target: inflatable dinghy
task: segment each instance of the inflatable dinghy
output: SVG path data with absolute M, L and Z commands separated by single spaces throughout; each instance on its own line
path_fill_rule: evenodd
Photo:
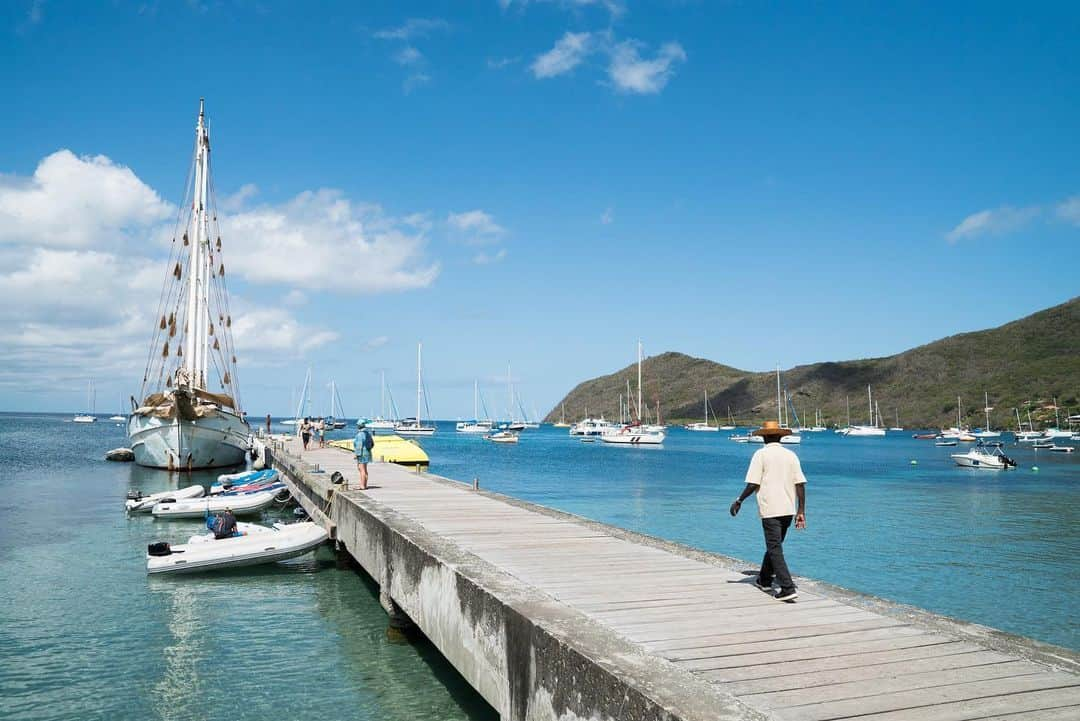
M 323 528 L 312 522 L 289 523 L 276 523 L 271 527 L 242 523 L 236 524 L 241 535 L 223 539 L 215 539 L 213 533 L 192 536 L 186 545 L 172 546 L 162 541 L 148 545 L 147 574 L 176 573 L 188 573 L 269 563 L 290 559 L 307 553 L 327 540 L 328 534 Z
M 126 509 L 129 513 L 150 512 L 155 504 L 162 502 L 169 502 L 202 497 L 205 489 L 197 483 L 183 488 L 144 495 L 137 491 L 129 492 L 125 505 Z
M 170 502 L 160 502 L 153 506 L 152 512 L 155 517 L 172 518 L 196 518 L 230 509 L 236 515 L 249 515 L 256 514 L 273 504 L 279 493 L 284 493 L 287 499 L 288 490 L 283 488 L 273 488 L 256 492 L 234 495 L 207 496 L 203 498 Z

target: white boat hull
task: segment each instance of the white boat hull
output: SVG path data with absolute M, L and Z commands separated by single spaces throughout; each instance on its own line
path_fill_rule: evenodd
M 72 422 L 77 423 L 92 423 L 97 421 L 96 416 L 84 415 L 76 416 L 72 419 Z
M 886 429 L 869 426 L 854 426 L 847 429 L 844 435 L 850 437 L 886 437 Z
M 987 454 L 980 454 L 971 452 L 964 454 L 953 454 L 952 458 L 957 465 L 963 467 L 996 470 L 1001 470 L 1007 468 L 1000 457 Z
M 245 535 L 226 539 L 214 539 L 212 534 L 191 538 L 188 544 L 173 547 L 170 554 L 162 556 L 147 555 L 147 574 L 174 573 L 188 573 L 277 562 L 300 556 L 316 548 L 327 540 L 328 533 L 314 522 L 303 522 L 292 524 L 275 524 L 272 529 L 244 524 L 238 524 Z
M 197 498 L 204 495 L 204 487 L 198 483 L 186 487 L 170 491 L 165 491 L 151 494 L 137 498 L 129 498 L 124 504 L 128 513 L 149 513 L 157 503 Z
M 429 436 L 434 434 L 436 430 L 434 427 L 412 426 L 400 426 L 395 429 L 395 431 L 398 435 L 407 436 Z
M 250 515 L 259 513 L 270 506 L 282 489 L 275 489 L 234 496 L 220 495 L 208 496 L 195 500 L 156 503 L 151 510 L 154 517 L 171 518 L 196 518 L 230 509 L 236 515 Z
M 137 464 L 148 467 L 175 470 L 201 469 L 234 466 L 243 462 L 250 444 L 250 429 L 246 421 L 234 414 L 218 409 L 211 414 L 191 421 L 175 418 L 160 418 L 153 415 L 131 415 L 127 426 L 130 443 Z
M 600 436 L 600 440 L 605 443 L 620 445 L 658 445 L 662 444 L 666 437 L 664 433 L 645 432 L 637 431 L 621 431 L 614 433 L 610 433 Z

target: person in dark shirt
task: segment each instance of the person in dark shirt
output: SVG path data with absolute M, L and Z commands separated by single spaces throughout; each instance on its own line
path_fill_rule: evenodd
M 218 516 L 217 522 L 215 522 L 214 529 L 215 539 L 220 539 L 229 538 L 235 535 L 237 530 L 237 521 L 230 508 L 226 508 L 224 512 Z

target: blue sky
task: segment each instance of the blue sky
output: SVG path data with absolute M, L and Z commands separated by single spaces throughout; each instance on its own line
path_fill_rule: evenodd
M 83 405 L 87 376 L 95 377 L 100 409 L 137 390 L 166 253 L 163 244 L 187 171 L 199 96 L 207 98 L 231 292 L 243 317 L 240 387 L 250 413 L 284 413 L 309 364 L 320 388 L 335 377 L 350 415 L 377 410 L 380 368 L 407 410 L 413 391 L 415 343 L 423 340 L 431 408 L 441 418 L 471 415 L 473 377 L 499 406 L 507 360 L 527 404 L 544 412 L 577 382 L 631 363 L 639 336 L 650 354 L 673 349 L 749 369 L 888 354 L 953 333 L 993 326 L 1069 299 L 1080 291 L 1080 55 L 1080 7 L 1070 3 L 880 3 L 789 4 L 697 2 L 488 1 L 467 3 L 77 2 L 14 2 L 0 8 L 0 271 L 0 409 L 75 410 Z

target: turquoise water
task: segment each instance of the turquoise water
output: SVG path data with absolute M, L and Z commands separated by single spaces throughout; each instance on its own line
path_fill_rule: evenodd
M 351 570 L 338 570 L 328 552 L 284 566 L 191 578 L 147 579 L 143 559 L 146 543 L 160 538 L 181 543 L 199 523 L 124 516 L 121 500 L 129 489 L 152 491 L 176 486 L 166 473 L 102 461 L 104 450 L 124 444 L 123 429 L 108 421 L 76 426 L 61 416 L 0 414 L 0 694 L 6 719 L 116 718 L 121 719 L 492 719 L 497 717 L 427 642 L 395 643 L 386 637 L 386 619 L 372 587 Z M 829 434 L 810 435 L 799 450 L 808 479 L 808 530 L 790 535 L 786 552 L 793 572 L 1080 650 L 1075 587 L 1080 575 L 1080 458 L 1009 448 L 1022 467 L 1008 472 L 963 470 L 952 465 L 948 449 L 902 435 L 885 439 L 845 439 Z M 663 449 L 614 447 L 577 441 L 558 428 L 527 431 L 515 447 L 456 434 L 444 423 L 437 435 L 424 441 L 434 472 L 546 505 L 732 556 L 757 560 L 761 554 L 760 528 L 752 502 L 733 520 L 726 509 L 739 491 L 752 447 L 727 441 L 724 434 L 694 434 L 675 429 Z

